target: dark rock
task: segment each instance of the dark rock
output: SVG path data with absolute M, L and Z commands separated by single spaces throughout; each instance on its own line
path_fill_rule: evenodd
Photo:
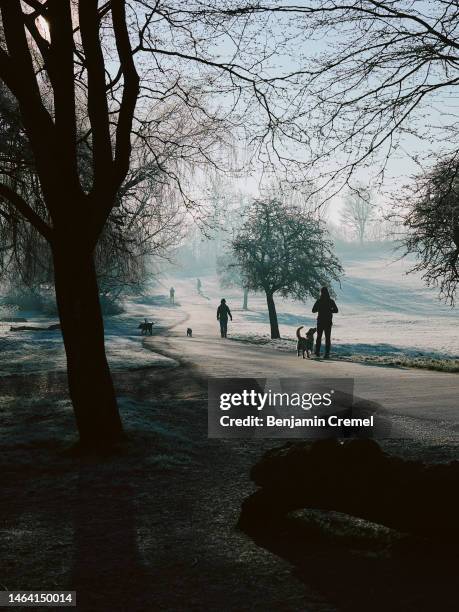
M 308 443 L 290 443 L 268 451 L 251 470 L 251 478 L 261 488 L 243 502 L 239 525 L 244 530 L 248 532 L 269 528 L 272 523 L 283 518 L 291 511 L 306 508 L 337 511 L 418 536 L 459 540 L 459 465 L 457 461 L 446 464 L 425 464 L 421 462 L 406 460 L 384 453 L 377 443 L 371 440 L 354 439 L 343 443 L 331 439 Z

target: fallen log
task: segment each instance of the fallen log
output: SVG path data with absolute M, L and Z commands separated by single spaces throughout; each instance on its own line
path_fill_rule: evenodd
M 58 330 L 61 328 L 60 324 L 53 324 L 47 327 L 27 326 L 10 327 L 10 331 L 15 331 L 13 332 L 20 331 L 51 331 Z

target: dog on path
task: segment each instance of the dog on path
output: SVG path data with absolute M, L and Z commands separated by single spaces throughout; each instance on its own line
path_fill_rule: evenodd
M 306 334 L 306 337 L 301 336 L 301 330 L 303 329 L 303 325 L 296 329 L 297 343 L 297 356 L 299 357 L 301 352 L 304 360 L 306 352 L 308 358 L 309 358 L 314 346 L 314 335 L 318 328 L 309 328 Z
M 141 330 L 141 335 L 152 335 L 153 329 L 153 323 L 146 320 L 137 327 Z

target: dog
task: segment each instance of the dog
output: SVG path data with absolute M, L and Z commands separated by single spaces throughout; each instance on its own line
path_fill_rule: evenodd
M 187 329 L 186 333 L 187 337 L 192 337 L 192 330 L 191 328 L 187 328 Z
M 141 331 L 141 335 L 148 335 L 146 334 L 152 335 L 153 331 L 153 323 L 151 322 L 147 322 L 146 319 L 144 323 L 139 324 L 138 329 L 142 330 Z
M 312 353 L 314 346 L 314 335 L 318 328 L 309 328 L 306 334 L 306 338 L 301 336 L 301 329 L 303 329 L 303 325 L 297 329 L 296 333 L 297 339 L 297 356 L 299 357 L 301 351 L 304 360 L 306 351 L 307 358 L 310 358 L 310 350 Z

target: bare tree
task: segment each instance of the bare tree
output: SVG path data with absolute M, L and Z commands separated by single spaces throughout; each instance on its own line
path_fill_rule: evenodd
M 338 279 L 343 270 L 333 252 L 333 245 L 329 239 L 324 223 L 310 215 L 304 215 L 299 208 L 284 205 L 281 201 L 274 199 L 268 200 L 255 200 L 250 208 L 245 222 L 232 241 L 232 249 L 241 269 L 241 273 L 249 290 L 265 291 L 270 321 L 271 339 L 280 338 L 279 328 L 274 298 L 276 294 L 286 297 L 290 296 L 300 300 L 317 295 L 320 287 Z
M 404 231 L 400 238 L 406 255 L 410 254 L 415 255 L 418 261 L 411 271 L 420 272 L 427 285 L 439 288 L 440 296 L 453 305 L 459 283 L 459 156 L 455 156 L 440 159 L 429 172 L 421 175 L 410 189 L 410 195 L 400 203 L 398 218 Z
M 453 143 L 458 133 L 454 112 L 439 121 L 425 119 L 439 114 L 434 103 L 452 94 L 458 82 L 459 54 L 457 31 L 459 24 L 459 7 L 456 1 L 416 2 L 412 0 L 350 0 L 346 2 L 331 0 L 313 0 L 291 3 L 275 0 L 269 3 L 242 3 L 248 19 L 277 19 L 277 27 L 285 27 L 296 47 L 296 57 L 289 55 L 291 69 L 284 72 L 284 81 L 303 96 L 307 96 L 307 105 L 302 108 L 302 119 L 294 123 L 297 138 L 308 145 L 309 160 L 323 179 L 318 185 L 319 191 L 327 184 L 336 192 L 348 184 L 355 170 L 363 165 L 367 166 L 379 156 L 383 156 L 379 167 L 382 179 L 387 161 L 405 135 L 417 134 L 429 142 Z M 222 17 L 215 7 L 207 12 L 216 20 Z M 231 15 L 233 7 L 226 7 L 225 14 Z M 319 51 L 314 46 L 320 40 Z
M 117 195 L 117 204 L 110 214 L 95 248 L 96 271 L 101 295 L 112 302 L 124 294 L 140 289 L 146 281 L 151 257 L 158 259 L 168 258 L 183 236 L 181 225 L 183 209 L 174 184 L 167 173 L 164 158 L 161 170 L 156 162 L 152 162 L 144 143 L 140 141 L 139 150 Z M 52 255 L 48 243 L 38 231 L 8 205 L 8 200 L 4 200 L 1 215 L 0 231 L 3 247 L 0 253 L 0 278 L 10 282 L 13 293 L 19 297 L 32 293 L 40 300 L 42 287 L 48 287 L 53 281 Z M 0 168 L 15 184 L 16 191 L 27 201 L 33 201 L 35 209 L 46 210 L 28 141 L 21 123 L 17 105 L 5 89 L 0 86 L 0 134 L 2 145 L 0 152 Z M 80 168 L 84 167 L 86 177 L 91 175 L 89 151 L 81 146 L 78 160 Z M 174 149 L 169 146 L 162 156 L 172 157 Z M 180 136 L 176 133 L 176 141 L 181 142 Z
M 459 24 L 459 4 L 451 1 L 417 2 L 410 0 L 352 0 L 345 2 L 330 0 L 313 0 L 292 4 L 280 1 L 267 4 L 259 3 L 250 8 L 253 14 L 279 14 L 296 21 L 296 27 L 303 30 L 303 40 L 320 42 L 320 52 L 306 58 L 303 66 L 292 70 L 289 78 L 295 83 L 302 81 L 308 92 L 310 105 L 306 115 L 310 122 L 311 162 L 320 176 L 320 189 L 328 185 L 335 194 L 348 185 L 358 168 L 373 166 L 378 171 L 380 183 L 384 181 L 388 160 L 401 150 L 400 146 L 416 137 L 422 142 L 424 154 L 429 155 L 429 147 L 435 147 L 447 160 L 457 154 L 457 113 L 439 110 L 442 104 L 454 98 L 459 79 L 459 45 L 457 35 Z M 421 268 L 442 270 L 451 269 L 451 249 L 447 248 L 444 252 L 427 249 L 422 260 Z M 423 154 L 415 152 L 411 155 L 417 163 L 424 163 Z M 450 224 L 449 235 L 454 235 L 453 216 L 447 215 Z M 410 227 L 413 216 L 407 215 L 406 226 Z M 447 278 L 441 271 L 436 279 Z M 445 285 L 446 296 L 452 292 Z M 433 281 L 426 272 L 427 283 Z
M 341 222 L 349 227 L 356 235 L 361 245 L 363 244 L 369 224 L 375 219 L 375 204 L 371 197 L 370 189 L 360 186 L 348 193 L 344 200 L 344 204 L 340 214 Z
M 134 137 L 144 139 L 156 164 L 161 167 L 156 144 L 167 145 L 175 140 L 163 111 L 172 99 L 183 111 L 184 120 L 194 129 L 193 140 L 183 144 L 179 156 L 217 169 L 235 166 L 227 149 L 238 139 L 250 144 L 254 161 L 265 166 L 274 158 L 287 166 L 285 140 L 300 144 L 308 141 L 295 124 L 302 98 L 297 88 L 287 89 L 283 72 L 276 71 L 272 58 L 284 49 L 289 37 L 282 31 L 273 32 L 270 16 L 253 18 L 246 3 L 225 3 L 223 10 L 217 1 L 188 3 L 115 0 L 101 3 L 96 0 L 0 0 L 1 29 L 0 42 L 0 79 L 15 98 L 33 158 L 44 205 L 43 210 L 26 198 L 7 174 L 2 174 L 0 194 L 14 214 L 23 216 L 49 244 L 52 252 L 55 288 L 67 359 L 69 388 L 82 446 L 91 447 L 115 443 L 124 437 L 112 381 L 105 354 L 104 335 L 94 257 L 95 247 L 118 200 L 118 193 L 128 175 Z M 85 142 L 91 154 L 90 176 L 79 165 L 78 149 Z M 180 175 L 173 176 L 185 201 L 191 206 L 194 198 L 186 194 Z M 216 99 L 211 105 L 202 102 L 215 95 Z M 194 128 L 200 125 L 208 126 L 202 133 Z

